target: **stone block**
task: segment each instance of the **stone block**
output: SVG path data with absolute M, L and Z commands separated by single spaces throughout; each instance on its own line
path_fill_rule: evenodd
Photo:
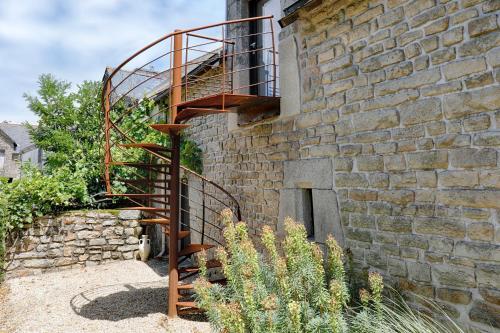
M 129 210 L 120 210 L 118 216 L 119 219 L 124 220 L 136 220 L 140 218 L 141 211 Z
M 406 162 L 405 158 L 403 154 L 399 154 L 395 155 L 392 155 L 384 156 L 384 160 L 385 166 L 388 171 L 398 171 L 405 170 L 406 168 Z
M 485 302 L 479 301 L 475 301 L 469 313 L 469 318 L 473 321 L 481 323 L 489 327 L 494 327 L 492 328 L 500 329 L 500 311 L 498 307 L 495 307 Z
M 413 262 L 409 261 L 411 262 L 407 262 L 408 276 L 409 279 L 422 282 L 430 282 L 431 280 L 431 270 L 430 265 L 429 265 L 425 263 Z
M 489 148 L 480 149 L 472 148 L 462 148 L 458 149 L 450 150 L 450 165 L 456 168 L 468 168 L 491 167 L 495 167 L 497 162 L 497 153 L 495 149 Z
M 384 14 L 379 16 L 377 21 L 378 23 L 379 29 L 391 26 L 393 26 L 399 22 L 403 21 L 404 15 L 403 7 L 399 7 L 389 12 L 384 13 Z
M 428 98 L 426 99 L 422 99 L 412 102 L 406 103 L 399 108 L 400 112 L 401 123 L 404 125 L 411 125 L 423 123 L 431 121 L 439 120 L 442 118 L 441 105 L 439 98 Z
M 446 10 L 443 5 L 438 7 L 436 7 L 429 9 L 414 17 L 410 20 L 410 26 L 413 28 L 420 26 L 430 21 L 435 20 L 439 18 L 444 16 L 446 12 Z
M 417 171 L 416 174 L 417 179 L 417 183 L 419 187 L 428 188 L 433 188 L 437 186 L 437 179 L 436 172 L 434 171 Z
M 335 176 L 335 185 L 336 187 L 359 188 L 364 188 L 368 187 L 368 182 L 365 175 L 360 173 L 336 173 Z
M 443 34 L 442 38 L 442 42 L 445 47 L 449 47 L 450 46 L 458 43 L 462 41 L 464 37 L 463 36 L 463 27 L 458 27 L 450 30 Z
M 346 231 L 346 239 L 349 240 L 353 240 L 362 242 L 371 243 L 372 241 L 372 236 L 370 231 L 351 228 L 347 228 Z
M 472 89 L 493 84 L 494 80 L 493 76 L 491 72 L 486 72 L 488 73 L 484 73 L 472 76 L 466 79 L 465 82 L 467 89 Z
M 456 53 L 454 48 L 448 48 L 444 49 L 441 49 L 431 53 L 431 61 L 433 65 L 438 65 L 443 63 L 447 63 L 455 59 L 456 57 Z
M 402 216 L 378 216 L 377 221 L 378 231 L 383 231 L 399 233 L 408 233 L 412 231 L 412 222 L 410 218 Z
M 496 15 L 491 15 L 487 16 L 484 16 L 473 20 L 468 23 L 468 29 L 470 37 L 475 37 L 483 34 L 491 32 L 498 29 L 497 19 Z
M 457 78 L 474 73 L 485 71 L 487 67 L 485 58 L 474 58 L 452 62 L 448 63 L 443 66 L 443 73 L 446 79 L 450 81 Z
M 415 188 L 417 184 L 417 181 L 415 172 L 403 172 L 401 173 L 391 173 L 390 176 L 390 183 L 392 188 L 400 189 L 403 188 Z
M 468 237 L 472 240 L 485 241 L 489 241 L 493 240 L 494 234 L 494 228 L 492 224 L 485 222 L 481 223 L 472 223 L 467 226 L 467 233 Z
M 500 262 L 500 244 L 478 243 L 466 241 L 458 241 L 455 246 L 455 255 L 475 260 Z
M 383 171 L 384 167 L 384 164 L 382 156 L 375 155 L 369 156 L 364 155 L 366 156 L 360 156 L 356 159 L 359 172 L 360 171 Z
M 353 124 L 356 131 L 371 131 L 379 129 L 391 128 L 399 125 L 399 116 L 397 110 L 377 110 L 375 111 L 366 112 L 362 113 L 357 113 L 353 115 Z
M 492 289 L 491 289 L 480 287 L 479 290 L 480 295 L 484 298 L 483 299 L 492 304 L 496 305 L 500 305 L 500 290 Z
M 479 177 L 480 185 L 486 188 L 495 188 L 500 189 L 500 170 L 485 170 L 480 172 Z
M 466 291 L 458 289 L 446 288 L 438 288 L 436 291 L 437 297 L 442 300 L 448 302 L 456 304 L 465 304 L 463 305 L 469 304 L 472 298 L 472 294 L 470 291 Z
M 295 125 L 296 128 L 299 129 L 309 128 L 317 125 L 321 123 L 322 119 L 321 113 L 319 112 L 309 112 L 311 113 L 306 113 L 302 114 L 296 118 Z
M 310 160 L 290 161 L 284 162 L 284 188 L 305 188 L 328 189 L 332 189 L 333 185 L 332 182 L 333 176 L 332 172 L 333 166 L 331 159 L 308 159 Z
M 459 171 L 451 170 L 449 171 L 444 171 L 439 173 L 438 175 L 439 185 L 446 187 L 473 187 L 479 184 L 479 179 L 477 171 Z
M 379 194 L 379 200 L 388 202 L 400 205 L 406 205 L 409 203 L 413 202 L 415 198 L 415 194 L 413 191 L 407 190 L 390 190 L 388 191 L 380 191 Z
M 433 279 L 437 281 L 442 285 L 454 287 L 468 288 L 472 288 L 476 287 L 476 283 L 475 278 L 474 269 L 466 267 L 452 265 L 446 264 L 440 265 L 434 265 L 432 268 L 432 273 Z
M 377 56 L 375 56 L 363 61 L 359 66 L 362 72 L 372 72 L 388 66 L 396 63 L 404 61 L 404 52 L 401 50 L 394 50 Z
M 463 123 L 465 131 L 469 132 L 471 131 L 475 131 L 484 130 L 489 128 L 491 124 L 490 117 L 488 114 L 479 114 L 477 115 L 473 115 L 468 117 L 464 119 Z
M 438 217 L 419 217 L 415 219 L 414 224 L 414 228 L 415 232 L 419 234 L 443 236 L 455 238 L 462 238 L 465 236 L 465 232 L 466 228 L 464 222 L 454 219 L 450 218 Z
M 462 44 L 458 49 L 458 53 L 461 57 L 476 56 L 484 54 L 491 49 L 500 45 L 500 34 L 495 31 L 490 33 L 476 37 Z
M 441 76 L 440 72 L 436 68 L 431 70 L 418 72 L 410 76 L 390 81 L 379 83 L 375 85 L 375 95 L 380 96 L 392 94 L 401 90 L 406 89 L 411 89 L 433 84 L 440 80 Z
M 500 209 L 500 191 L 490 190 L 467 190 L 464 189 L 460 190 L 446 190 L 438 191 L 436 199 L 438 203 L 446 205 L 457 206 L 462 206 L 476 208 L 491 208 Z
M 407 159 L 409 168 L 417 170 L 447 169 L 448 165 L 448 153 L 444 150 L 439 150 L 437 151 L 432 151 L 411 153 L 407 154 Z
M 496 147 L 500 146 L 500 131 L 488 131 L 490 132 L 485 132 L 479 133 L 474 135 L 474 137 L 473 141 L 476 146 L 492 146 Z

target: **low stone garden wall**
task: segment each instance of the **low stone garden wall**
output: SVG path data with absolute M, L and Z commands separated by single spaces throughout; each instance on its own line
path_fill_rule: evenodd
M 6 277 L 23 276 L 48 271 L 97 265 L 116 260 L 127 260 L 135 258 L 138 250 L 139 236 L 142 232 L 142 228 L 138 222 L 139 213 L 135 211 L 104 210 L 66 212 L 57 216 L 45 216 L 40 218 L 34 223 L 26 228 L 19 237 L 15 237 L 7 242 L 7 254 L 5 264 L 7 272 Z

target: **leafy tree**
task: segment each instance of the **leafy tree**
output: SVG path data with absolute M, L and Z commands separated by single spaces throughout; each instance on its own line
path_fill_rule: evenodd
M 39 122 L 37 126 L 30 126 L 30 131 L 34 143 L 46 153 L 45 173 L 50 174 L 64 166 L 73 172 L 81 171 L 90 193 L 98 193 L 102 188 L 102 142 L 102 125 L 100 101 L 101 84 L 99 82 L 85 81 L 77 87 L 76 91 L 72 92 L 70 83 L 58 80 L 49 74 L 40 75 L 39 82 L 38 96 L 24 95 L 31 111 L 39 117 Z

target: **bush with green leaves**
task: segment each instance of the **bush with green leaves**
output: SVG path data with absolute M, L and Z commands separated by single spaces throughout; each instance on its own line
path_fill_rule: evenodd
M 48 214 L 52 214 L 63 209 L 79 207 L 90 202 L 90 198 L 88 194 L 84 168 L 78 168 L 72 171 L 70 168 L 63 166 L 54 171 L 50 174 L 43 174 L 40 170 L 29 164 L 23 165 L 23 177 L 12 182 L 13 183 L 0 182 L 0 276 L 3 266 L 3 260 L 5 249 L 5 238 L 8 233 L 22 229 L 26 225 L 31 224 L 35 218 Z
M 329 236 L 326 245 L 326 259 L 319 245 L 308 241 L 305 228 L 288 217 L 285 221 L 286 235 L 282 243 L 282 249 L 278 249 L 275 235 L 270 227 L 263 227 L 262 234 L 263 254 L 259 254 L 249 236 L 246 224 L 242 222 L 234 224 L 232 220 L 232 214 L 228 209 L 222 213 L 225 226 L 224 235 L 226 247 L 217 249 L 216 256 L 221 262 L 224 275 L 227 280 L 227 285 L 209 283 L 205 252 L 200 257 L 200 277 L 195 283 L 198 305 L 205 311 L 215 332 L 234 333 L 276 333 L 329 332 L 338 333 L 399 332 L 458 332 L 456 324 L 448 331 L 438 322 L 415 314 L 407 307 L 401 312 L 383 304 L 382 292 L 384 287 L 381 275 L 373 272 L 368 275 L 369 290 L 361 289 L 359 293 L 361 304 L 352 306 L 346 280 L 342 250 L 333 237 Z

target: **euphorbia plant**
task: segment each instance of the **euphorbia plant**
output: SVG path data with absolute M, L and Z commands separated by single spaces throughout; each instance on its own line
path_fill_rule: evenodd
M 264 227 L 262 233 L 263 255 L 259 254 L 249 237 L 246 225 L 241 222 L 233 224 L 231 211 L 227 210 L 222 213 L 225 226 L 224 236 L 227 246 L 216 251 L 217 259 L 221 261 L 224 275 L 227 279 L 227 285 L 212 284 L 208 281 L 205 254 L 200 257 L 201 276 L 195 283 L 199 306 L 206 310 L 214 329 L 223 332 L 347 332 L 348 322 L 345 311 L 349 300 L 349 294 L 345 279 L 342 250 L 333 237 L 329 236 L 326 243 L 327 255 L 325 264 L 323 253 L 319 245 L 308 241 L 305 228 L 288 217 L 285 221 L 286 235 L 282 243 L 282 256 L 278 250 L 276 237 L 270 227 Z M 382 286 L 380 274 L 371 273 L 370 281 L 377 281 L 377 288 L 370 282 L 371 292 L 366 292 L 364 307 L 375 307 L 381 298 Z

